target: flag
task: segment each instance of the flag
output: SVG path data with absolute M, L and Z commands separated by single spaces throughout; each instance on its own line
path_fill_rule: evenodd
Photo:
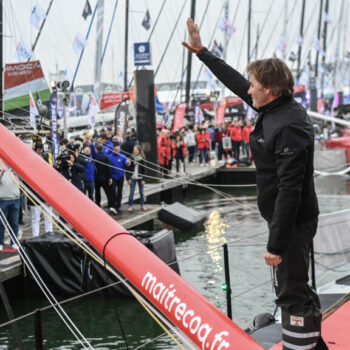
M 297 44 L 301 46 L 302 44 L 303 46 L 303 38 L 300 34 L 300 32 L 297 36 L 296 41 Z
M 40 29 L 40 25 L 42 20 L 46 18 L 46 13 L 43 9 L 39 4 L 38 1 L 33 8 L 32 13 L 31 11 L 30 21 L 33 26 L 38 30 Z
M 115 113 L 115 127 L 116 131 L 117 139 L 119 143 L 124 143 L 126 139 L 127 127 L 128 126 L 127 122 L 128 118 L 130 115 L 129 109 L 129 105 L 126 101 L 117 107 Z
M 52 140 L 51 146 L 53 161 L 55 162 L 57 156 L 59 152 L 59 138 L 57 130 L 57 91 L 53 91 L 50 99 L 49 106 L 50 128 L 50 136 L 51 142 Z
M 204 120 L 204 117 L 203 112 L 200 106 L 200 102 L 198 99 L 195 104 L 194 111 L 194 121 L 196 126 L 200 125 Z
M 297 56 L 293 51 L 290 53 L 289 60 L 293 62 L 297 60 Z
M 282 36 L 281 36 L 278 44 L 277 49 L 283 52 L 286 48 L 286 41 L 284 37 Z
M 88 0 L 86 0 L 86 3 L 85 3 L 82 15 L 84 19 L 85 21 L 87 17 L 92 14 L 92 12 L 90 4 Z
M 30 47 L 21 39 L 18 44 L 17 47 L 16 52 L 17 60 L 20 62 L 28 61 L 32 56 L 33 53 Z
M 329 24 L 333 23 L 332 22 L 332 21 L 329 16 L 327 12 L 324 12 L 324 22 L 328 23 Z
M 213 47 L 211 51 L 214 54 L 219 57 L 221 57 L 221 54 L 222 56 L 224 50 L 221 44 L 222 43 L 218 44 L 216 40 L 214 40 Z
M 205 67 L 203 71 L 204 76 L 207 84 L 206 87 L 211 90 L 213 90 L 217 88 L 217 82 L 214 76 L 210 70 L 206 67 Z
M 182 103 L 176 108 L 173 120 L 173 126 L 172 133 L 173 133 L 179 130 L 184 124 L 184 120 L 187 104 L 188 103 Z
M 80 33 L 77 33 L 74 40 L 73 45 L 73 50 L 74 50 L 76 54 L 80 54 L 81 50 L 85 49 L 88 43 L 84 36 Z
M 226 32 L 231 38 L 232 32 L 233 34 L 236 30 L 229 21 L 228 18 L 223 15 L 222 16 L 219 23 L 219 29 L 224 32 Z
M 29 96 L 30 114 L 30 126 L 36 131 L 37 131 L 36 120 L 36 116 L 40 115 L 39 114 L 38 110 L 33 97 L 31 91 L 29 91 Z
M 89 105 L 88 107 L 88 111 L 89 123 L 94 130 L 95 122 L 94 116 L 99 112 L 100 112 L 100 109 L 95 98 L 93 93 L 92 92 L 90 99 Z
M 148 8 L 147 10 L 142 21 L 142 26 L 147 30 L 149 30 L 151 26 L 151 21 L 150 16 Z
M 316 51 L 321 51 L 322 49 L 322 44 L 320 40 L 316 38 L 314 40 L 314 47 Z

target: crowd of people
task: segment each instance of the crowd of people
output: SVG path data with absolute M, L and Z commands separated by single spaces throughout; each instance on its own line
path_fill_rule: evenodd
M 32 150 L 49 163 L 78 189 L 84 193 L 99 206 L 101 206 L 101 188 L 105 192 L 109 213 L 117 216 L 122 210 L 121 206 L 123 195 L 124 182 L 127 181 L 130 188 L 127 209 L 129 213 L 133 211 L 135 190 L 138 186 L 140 197 L 139 202 L 142 210 L 147 211 L 144 189 L 147 165 L 143 149 L 137 144 L 135 130 L 128 130 L 124 143 L 120 143 L 118 137 L 113 134 L 113 129 L 109 127 L 93 135 L 89 134 L 82 137 L 78 136 L 67 139 L 61 137 L 58 157 L 53 161 L 48 152 L 44 151 L 45 147 L 40 137 L 33 138 Z M 173 162 L 177 173 L 186 174 L 186 163 L 194 163 L 197 158 L 200 166 L 208 166 L 211 152 L 215 151 L 219 160 L 233 160 L 237 162 L 244 159 L 250 159 L 249 140 L 249 135 L 253 127 L 248 119 L 232 121 L 223 125 L 216 125 L 212 123 L 195 126 L 185 126 L 173 133 L 169 128 L 157 127 L 157 135 L 159 170 L 163 175 L 170 175 Z M 8 186 L 11 176 L 15 176 L 5 164 L 1 164 L 0 199 L 0 208 L 8 218 L 15 234 L 19 233 L 19 224 L 23 222 L 24 196 L 17 186 Z M 39 236 L 41 218 L 44 218 L 44 233 L 53 232 L 52 215 L 52 209 L 29 185 L 29 189 L 35 195 L 26 203 L 30 209 L 32 232 L 33 237 Z M 0 223 L 0 250 L 3 249 L 5 227 Z M 16 243 L 11 241 L 12 246 L 16 248 Z M 47 146 L 51 147 L 49 139 Z M 240 154 L 242 149 L 244 156 Z M 44 204 L 45 210 L 40 204 Z
M 130 191 L 128 203 L 128 211 L 132 211 L 136 184 L 138 183 L 140 194 L 140 201 L 141 209 L 146 211 L 144 191 L 145 179 L 144 180 L 145 158 L 142 148 L 136 142 L 135 136 L 132 132 L 128 132 L 125 142 L 119 143 L 117 137 L 113 135 L 113 130 L 109 127 L 106 131 L 102 130 L 100 134 L 88 135 L 83 138 L 78 137 L 68 140 L 63 138 L 60 153 L 54 165 L 54 166 L 61 174 L 99 206 L 101 206 L 101 188 L 104 190 L 107 200 L 108 207 L 111 214 L 116 215 L 121 212 L 121 207 L 125 178 L 130 186 Z
M 170 129 L 159 126 L 157 127 L 158 157 L 159 164 L 162 168 L 164 174 L 169 173 L 172 169 L 174 161 L 176 172 L 184 174 L 186 172 L 185 159 L 188 155 L 188 163 L 192 163 L 198 159 L 200 167 L 208 166 L 212 153 L 216 154 L 218 160 L 237 165 L 241 160 L 251 164 L 251 155 L 249 145 L 249 136 L 253 128 L 253 124 L 248 118 L 243 119 L 239 119 L 223 124 L 208 123 L 202 124 L 197 127 L 192 125 L 182 127 L 174 133 Z

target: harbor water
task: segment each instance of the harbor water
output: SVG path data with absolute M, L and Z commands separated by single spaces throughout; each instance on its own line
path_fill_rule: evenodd
M 192 187 L 183 198 L 183 203 L 206 214 L 208 218 L 204 230 L 196 233 L 175 232 L 176 250 L 182 277 L 226 314 L 226 297 L 223 289 L 224 277 L 223 244 L 227 242 L 229 254 L 232 296 L 232 305 L 233 321 L 244 329 L 251 326 L 254 316 L 259 313 L 266 312 L 273 313 L 275 307 L 269 269 L 265 264 L 263 259 L 266 247 L 267 233 L 266 224 L 259 214 L 256 203 L 255 188 L 225 189 L 225 192 L 233 195 L 231 200 L 205 189 Z M 79 329 L 89 341 L 94 349 L 104 350 L 111 349 L 179 349 L 178 345 L 173 341 L 136 300 L 92 295 L 65 304 L 64 308 Z M 315 178 L 321 213 L 325 213 L 350 208 L 350 179 L 344 177 L 325 177 Z M 51 309 L 42 313 L 42 321 L 44 344 L 44 349 L 78 349 L 82 348 L 55 312 Z M 16 317 L 48 304 L 44 298 L 13 298 L 10 301 Z M 21 334 L 25 349 L 35 349 L 34 328 L 34 317 L 30 316 L 17 323 Z M 17 347 L 11 327 L 0 328 L 0 349 L 16 349 Z M 0 313 L 0 323 L 7 321 L 5 312 Z M 157 221 L 156 226 L 161 227 L 161 223 Z M 125 334 L 126 344 L 122 334 Z

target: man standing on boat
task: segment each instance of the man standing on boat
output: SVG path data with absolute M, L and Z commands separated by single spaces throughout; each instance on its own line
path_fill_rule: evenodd
M 284 62 L 276 58 L 260 60 L 250 63 L 247 68 L 249 81 L 202 45 L 198 27 L 191 19 L 187 19 L 189 42 L 183 42 L 184 46 L 196 55 L 216 76 L 224 85 L 241 98 L 259 114 L 255 127 L 250 136 L 251 150 L 256 167 L 259 211 L 268 223 L 269 236 L 265 258 L 266 264 L 273 268 L 274 285 L 277 298 L 276 302 L 282 311 L 282 331 L 283 349 L 328 349 L 321 337 L 321 318 L 319 298 L 308 284 L 309 252 L 312 240 L 316 232 L 319 212 L 313 179 L 313 165 L 314 143 L 313 127 L 304 108 L 293 99 L 294 81 L 291 72 Z

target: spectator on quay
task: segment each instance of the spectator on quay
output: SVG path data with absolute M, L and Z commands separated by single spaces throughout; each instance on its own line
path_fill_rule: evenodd
M 0 157 L 0 209 L 8 222 L 13 232 L 16 237 L 18 236 L 19 226 L 20 195 L 20 190 L 14 180 L 19 181 L 13 172 Z M 0 219 L 0 251 L 2 251 L 4 247 L 4 242 L 5 226 Z M 11 237 L 11 245 L 13 249 L 18 249 L 17 245 L 12 239 L 12 234 Z M 3 219 L 2 214 L 1 217 Z
M 172 146 L 172 155 L 174 159 L 175 157 L 176 163 L 176 172 L 179 173 L 180 161 L 181 161 L 183 165 L 183 169 L 182 173 L 185 173 L 185 158 L 187 155 L 186 144 L 181 135 L 177 134 L 175 138 L 174 142 Z
M 249 142 L 249 136 L 252 131 L 253 127 L 249 119 L 246 119 L 246 124 L 244 128 L 243 129 L 242 135 L 243 143 L 243 149 L 246 157 L 248 161 L 251 159 L 250 149 Z
M 101 187 L 102 187 L 106 195 L 109 209 L 113 206 L 112 199 L 112 192 L 111 192 L 113 180 L 112 179 L 112 169 L 109 158 L 108 156 L 104 154 L 103 150 L 103 146 L 101 144 L 97 144 L 96 147 L 95 170 L 95 202 L 99 207 L 101 203 Z
M 203 165 L 208 166 L 207 161 L 208 150 L 210 146 L 210 135 L 208 131 L 207 132 L 205 128 L 199 128 L 197 134 L 196 132 L 196 136 L 197 146 L 200 158 L 200 166 L 202 167 Z
M 238 163 L 240 156 L 240 147 L 242 139 L 242 129 L 239 121 L 233 121 L 232 125 L 230 129 L 230 135 L 232 142 L 233 155 L 234 157 L 237 161 Z
M 218 153 L 218 160 L 220 161 L 222 160 L 222 156 L 224 153 L 223 147 L 222 140 L 225 134 L 225 131 L 221 123 L 215 130 L 214 136 L 214 140 L 216 144 L 216 146 Z
M 30 207 L 31 214 L 32 232 L 33 237 L 39 236 L 40 230 L 40 225 L 41 213 L 40 204 L 33 197 L 34 203 L 32 200 L 28 200 L 28 204 Z M 47 208 L 44 215 L 44 223 L 45 233 L 52 232 L 53 230 L 53 226 L 51 218 L 52 218 L 52 207 L 46 203 L 45 207 Z M 45 157 L 44 151 L 44 147 L 42 143 L 37 143 L 35 146 L 34 151 L 48 163 L 48 157 Z M 35 194 L 39 200 L 44 201 L 36 192 Z
M 193 162 L 194 158 L 196 142 L 195 134 L 193 132 L 193 127 L 189 127 L 185 132 L 185 135 L 184 140 L 187 146 L 188 154 L 188 162 L 191 163 Z
M 109 157 L 110 162 L 113 167 L 112 170 L 112 179 L 113 179 L 111 192 L 112 202 L 112 206 L 108 209 L 112 214 L 116 215 L 121 211 L 121 207 L 122 195 L 124 181 L 125 171 L 127 164 L 127 159 L 124 154 L 120 153 L 120 144 L 115 142 L 112 153 Z
M 132 138 L 132 134 L 131 132 L 127 132 L 126 136 L 125 141 L 121 146 L 121 152 L 125 154 L 128 158 L 133 152 L 135 143 Z
M 128 168 L 129 172 L 126 173 L 126 177 L 130 186 L 130 191 L 128 205 L 128 210 L 129 212 L 133 211 L 133 201 L 136 185 L 138 184 L 140 196 L 140 201 L 141 209 L 145 211 L 147 210 L 145 203 L 144 188 L 145 182 L 143 178 L 144 173 L 145 169 L 144 165 L 145 156 L 141 146 L 135 144 L 132 154 L 128 163 Z
M 112 141 L 107 139 L 107 135 L 105 133 L 101 133 L 99 138 L 99 142 L 103 145 L 103 152 L 108 156 L 110 156 L 112 153 L 113 149 L 113 145 Z
M 113 133 L 113 129 L 110 127 L 108 127 L 106 132 L 106 136 L 107 140 L 108 140 L 112 141 Z
M 171 155 L 170 156 L 171 150 L 171 143 L 169 135 L 170 135 L 169 131 L 167 129 L 163 129 L 157 141 L 158 145 L 158 156 L 159 164 L 161 168 L 161 172 L 163 176 L 168 174 L 169 166 Z
M 208 131 L 210 135 L 210 150 L 216 151 L 215 150 L 215 129 L 213 123 L 210 123 L 208 129 Z
M 85 167 L 85 171 L 84 188 L 85 194 L 88 193 L 89 198 L 94 201 L 94 188 L 95 180 L 94 182 L 95 170 L 95 163 L 94 158 L 92 154 L 92 146 L 88 144 L 86 144 L 83 149 L 83 153 L 84 159 L 86 163 Z

